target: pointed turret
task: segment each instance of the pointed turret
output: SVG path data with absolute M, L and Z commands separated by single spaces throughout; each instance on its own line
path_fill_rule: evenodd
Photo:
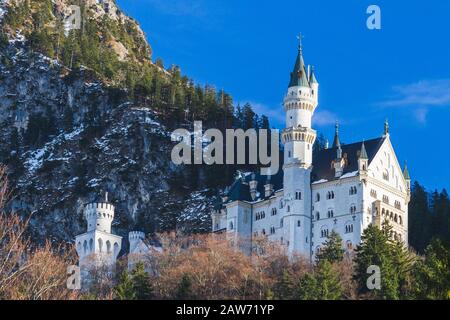
M 312 66 L 310 75 L 309 80 L 310 78 L 310 85 L 315 84 L 319 83 L 318 82 L 317 79 L 315 75 L 314 68 L 314 66 Z
M 403 171 L 403 175 L 406 181 L 407 180 L 411 180 L 409 172 L 407 166 L 407 162 L 405 161 L 404 169 Z
M 289 82 L 289 87 L 300 86 L 306 87 L 310 87 L 307 76 L 306 68 L 305 65 L 301 46 L 299 46 L 298 54 L 297 57 L 293 71 L 291 74 L 290 83 Z
M 364 142 L 365 141 L 363 141 L 360 153 L 360 157 L 358 158 L 363 159 L 368 159 L 368 157 Z
M 340 147 L 339 132 L 339 125 L 338 121 L 336 121 L 335 128 L 335 135 L 333 143 L 333 148 L 335 148 Z
M 363 140 L 359 155 L 358 162 L 359 169 L 361 173 L 362 174 L 367 172 L 368 166 L 368 160 L 369 160 L 365 146 L 365 144 Z

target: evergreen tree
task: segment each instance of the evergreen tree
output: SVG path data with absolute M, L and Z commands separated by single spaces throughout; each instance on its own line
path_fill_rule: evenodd
M 153 294 L 153 288 L 151 284 L 150 278 L 148 274 L 145 270 L 145 266 L 142 262 L 138 262 L 132 272 L 132 281 L 134 293 L 137 300 L 148 300 L 152 298 Z
M 341 285 L 339 279 L 338 273 L 332 268 L 332 265 L 329 261 L 325 260 L 320 262 L 316 271 L 315 277 L 317 282 L 319 295 L 318 299 L 325 300 L 337 300 L 342 298 L 343 290 Z
M 130 275 L 127 271 L 123 271 L 120 277 L 117 285 L 115 289 L 116 299 L 121 300 L 135 300 L 136 298 L 136 294 L 134 288 L 132 277 Z
M 191 300 L 195 299 L 195 296 L 192 290 L 192 282 L 189 275 L 188 274 L 184 274 L 178 286 L 176 295 L 176 299 L 179 300 Z
M 293 295 L 293 290 L 294 284 L 291 276 L 288 272 L 288 271 L 284 270 L 281 276 L 281 277 L 275 285 L 273 290 L 274 292 L 275 298 L 282 300 L 285 300 L 292 299 Z
M 439 239 L 434 239 L 425 251 L 425 259 L 419 262 L 415 265 L 414 272 L 416 281 L 415 292 L 418 299 L 450 299 L 450 246 Z
M 343 261 L 345 251 L 342 247 L 342 238 L 338 233 L 333 230 L 328 237 L 320 251 L 316 256 L 316 262 L 327 261 L 331 263 Z
M 400 250 L 396 243 L 392 241 L 390 235 L 392 231 L 392 227 L 385 221 L 381 230 L 375 226 L 371 225 L 363 231 L 361 244 L 356 248 L 355 269 L 355 279 L 359 285 L 359 292 L 366 293 L 378 299 L 397 299 L 401 298 L 401 286 L 406 276 L 403 272 L 408 269 L 404 263 L 408 263 L 409 259 L 405 255 L 404 249 Z M 381 274 L 381 289 L 368 290 L 367 286 L 367 278 L 372 275 L 367 273 L 368 268 L 373 265 L 379 266 Z

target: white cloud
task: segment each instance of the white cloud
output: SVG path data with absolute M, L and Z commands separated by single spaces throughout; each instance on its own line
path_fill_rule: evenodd
M 330 111 L 324 110 L 319 110 L 314 113 L 313 119 L 313 123 L 318 125 L 319 126 L 327 126 L 333 124 L 335 124 L 338 119 L 337 115 Z
M 394 93 L 392 98 L 381 103 L 384 106 L 407 106 L 411 105 L 422 106 L 441 106 L 450 105 L 450 79 L 443 79 L 439 80 L 423 80 L 415 83 L 395 86 L 393 88 Z
M 393 93 L 390 98 L 378 104 L 379 106 L 386 107 L 407 107 L 412 108 L 412 114 L 419 123 L 425 124 L 427 120 L 427 116 L 430 108 L 437 107 L 450 106 L 450 79 L 441 79 L 437 80 L 424 80 L 413 83 L 402 85 L 397 85 L 392 88 Z

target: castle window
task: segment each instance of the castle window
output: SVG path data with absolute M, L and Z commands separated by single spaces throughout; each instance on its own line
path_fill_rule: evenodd
M 270 229 L 270 234 L 273 234 L 271 235 L 275 234 L 275 228 L 273 225 Z
M 301 197 L 301 192 L 296 192 L 295 195 L 295 199 L 297 200 L 301 200 L 302 196 Z
M 292 157 L 291 156 L 291 151 L 288 151 L 288 158 Z
M 109 255 L 111 252 L 111 244 L 109 240 L 106 242 L 107 252 Z
M 102 252 L 103 246 L 103 242 L 101 238 L 98 239 L 99 252 Z
M 382 199 L 384 203 L 389 204 L 389 197 L 385 195 L 384 194 Z
M 351 223 L 347 223 L 345 226 L 345 233 L 353 233 L 353 224 Z
M 301 222 L 299 219 L 297 222 L 297 226 L 300 227 L 301 227 Z
M 334 199 L 334 191 L 330 191 L 327 193 L 327 197 L 325 198 L 330 199 Z
M 386 171 L 384 171 L 383 174 L 383 179 L 387 181 L 389 181 L 389 173 Z
M 232 221 L 230 221 L 229 225 L 229 229 L 232 230 L 234 229 L 234 225 Z
M 346 246 L 348 250 L 352 250 L 353 248 L 352 242 L 349 240 L 346 242 Z
M 320 213 L 318 212 L 316 212 L 316 220 L 320 220 Z
M 395 205 L 394 203 L 395 208 L 396 208 L 400 210 L 401 208 L 401 203 L 399 201 L 395 201 Z
M 283 228 L 283 219 L 280 219 L 280 228 Z
M 265 229 L 262 229 L 262 234 L 265 235 L 266 235 L 266 233 Z
M 329 233 L 329 231 L 327 227 L 328 226 L 322 226 L 321 231 L 321 238 L 325 238 L 328 237 Z
M 356 206 L 354 205 L 353 204 L 350 208 L 350 213 L 352 214 L 356 213 Z
M 328 218 L 333 218 L 334 217 L 334 213 L 333 210 L 328 210 Z
M 372 189 L 370 192 L 371 197 L 376 198 L 377 198 L 377 194 L 376 190 Z
M 287 208 L 287 212 L 290 212 L 290 206 L 288 204 Z
M 282 209 L 283 207 L 283 200 L 280 200 L 279 204 L 279 208 Z
M 402 217 L 400 214 L 398 217 L 398 221 L 401 226 L 403 224 Z
M 276 208 L 272 208 L 272 216 L 275 216 L 277 213 L 277 209 Z
M 318 192 L 316 195 L 316 202 L 319 202 L 320 200 L 320 195 Z

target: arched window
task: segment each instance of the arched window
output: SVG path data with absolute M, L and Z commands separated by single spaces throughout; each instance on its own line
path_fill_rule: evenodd
M 232 221 L 230 221 L 229 225 L 229 229 L 232 230 L 234 229 L 234 225 Z
M 272 235 L 275 234 L 275 228 L 273 225 L 270 229 L 270 232 Z
M 352 250 L 353 248 L 352 242 L 349 240 L 346 242 L 346 246 L 347 250 Z
M 110 254 L 111 252 L 111 248 L 112 250 L 111 245 L 111 244 L 109 240 L 106 242 L 107 253 Z
M 290 212 L 290 206 L 288 204 L 287 208 L 287 212 Z
M 323 238 L 328 237 L 329 233 L 328 227 L 325 225 L 321 227 L 321 238 Z
M 277 209 L 276 208 L 272 208 L 272 216 L 276 215 L 277 213 Z
M 347 222 L 345 225 L 345 233 L 352 233 L 353 231 L 353 224 L 351 222 Z
M 320 200 L 320 195 L 318 192 L 316 195 L 316 202 L 319 202 Z
M 98 239 L 99 252 L 102 252 L 103 248 L 103 242 L 101 238 Z
M 90 252 L 93 252 L 94 242 L 92 238 L 91 238 L 89 242 L 89 248 Z
M 117 242 L 115 242 L 114 245 L 114 255 L 117 256 L 119 252 L 119 246 Z
M 297 222 L 297 226 L 300 227 L 301 227 L 301 222 L 299 219 Z
M 85 255 L 87 252 L 87 242 L 88 241 L 84 240 L 83 245 L 83 251 Z
M 402 217 L 401 215 L 398 216 L 399 224 L 402 225 L 403 224 Z
M 283 228 L 283 219 L 280 219 L 280 228 Z
M 328 209 L 328 218 L 333 218 L 334 216 L 334 211 L 330 209 L 329 211 Z
M 316 220 L 320 220 L 320 213 L 318 212 L 316 212 Z

